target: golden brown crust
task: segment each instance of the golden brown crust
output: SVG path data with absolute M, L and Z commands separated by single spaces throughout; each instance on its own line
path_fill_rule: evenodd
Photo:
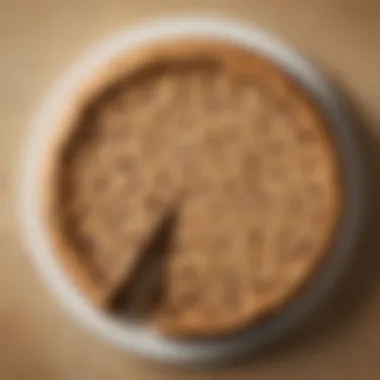
M 301 265 L 288 265 L 286 275 L 294 280 L 285 281 L 285 288 L 276 286 L 259 297 L 256 290 L 253 295 L 246 292 L 238 307 L 243 309 L 224 318 L 220 316 L 206 317 L 196 308 L 192 311 L 170 313 L 165 310 L 175 303 L 171 298 L 170 280 L 177 285 L 175 274 L 182 261 L 174 259 L 168 270 L 169 288 L 167 302 L 154 318 L 160 329 L 169 334 L 176 335 L 209 335 L 237 330 L 268 314 L 276 311 L 297 294 L 315 272 L 328 251 L 332 241 L 342 208 L 342 192 L 337 161 L 326 124 L 306 92 L 268 61 L 245 50 L 222 42 L 210 41 L 181 40 L 171 42 L 159 43 L 121 54 L 102 70 L 94 74 L 83 86 L 64 112 L 53 139 L 49 144 L 49 149 L 41 183 L 41 198 L 47 229 L 51 237 L 59 262 L 78 287 L 80 291 L 97 305 L 103 305 L 109 294 L 111 286 L 101 279 L 96 279 L 87 262 L 83 261 L 60 226 L 59 206 L 57 205 L 58 181 L 62 159 L 62 148 L 69 143 L 84 113 L 84 109 L 95 102 L 107 89 L 120 82 L 121 78 L 131 77 L 143 67 L 176 62 L 217 60 L 223 63 L 225 72 L 241 79 L 261 78 L 264 90 L 282 101 L 286 98 L 298 113 L 295 117 L 300 125 L 309 123 L 317 134 L 319 158 L 322 162 L 321 166 L 329 207 L 325 207 L 323 216 L 324 226 L 317 232 L 322 235 L 317 243 L 319 249 Z M 208 245 L 202 245 L 202 233 L 215 219 L 215 215 L 210 210 L 209 205 L 200 205 L 200 217 L 198 225 L 194 226 L 192 216 L 184 217 L 184 229 L 191 230 L 191 239 L 197 241 L 193 248 L 197 250 L 207 250 Z M 287 217 L 284 207 L 290 204 L 292 194 L 284 193 L 273 197 L 278 201 L 278 205 L 272 207 L 272 219 L 268 224 L 274 237 L 281 233 Z M 275 262 L 278 258 L 278 243 L 267 239 L 265 251 L 267 259 Z M 277 183 L 268 181 L 269 193 L 276 192 Z M 298 174 L 291 178 L 295 185 L 302 182 Z M 211 267 L 207 264 L 200 271 Z M 297 220 L 296 225 L 303 230 Z M 226 207 L 226 213 L 232 211 Z M 170 194 L 168 201 L 173 200 Z M 205 273 L 202 278 L 208 278 Z

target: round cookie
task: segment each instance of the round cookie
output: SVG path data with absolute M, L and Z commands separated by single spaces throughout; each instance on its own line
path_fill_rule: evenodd
M 213 41 L 179 41 L 158 44 L 120 56 L 87 84 L 73 101 L 75 105 L 57 128 L 57 138 L 52 142 L 43 181 L 47 224 L 62 264 L 82 292 L 98 305 L 106 305 L 115 288 L 131 276 L 140 263 L 143 249 L 168 209 L 177 201 L 178 216 L 169 253 L 165 257 L 162 297 L 150 320 L 164 333 L 178 336 L 219 334 L 236 331 L 264 316 L 277 311 L 309 281 L 328 251 L 339 221 L 343 198 L 340 183 L 337 160 L 327 126 L 317 108 L 302 89 L 270 62 L 239 47 Z

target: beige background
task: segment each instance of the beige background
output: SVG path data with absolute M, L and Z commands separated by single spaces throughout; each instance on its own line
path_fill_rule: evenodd
M 44 94 L 57 76 L 76 55 L 89 44 L 142 18 L 182 10 L 216 10 L 220 13 L 258 23 L 283 37 L 318 61 L 336 80 L 348 96 L 362 120 L 358 125 L 368 158 L 368 169 L 374 179 L 377 173 L 380 120 L 380 2 L 376 0 L 317 0 L 313 1 L 269 0 L 204 0 L 200 1 L 158 0 L 61 0 L 0 0 L 0 296 L 0 379 L 94 380 L 101 379 L 261 379 L 323 380 L 380 379 L 380 233 L 376 230 L 380 215 L 380 208 L 376 199 L 371 199 L 370 221 L 354 268 L 334 297 L 320 313 L 299 333 L 253 360 L 238 367 L 205 373 L 185 373 L 138 360 L 100 341 L 75 323 L 63 312 L 37 275 L 27 256 L 27 251 L 20 238 L 14 210 L 14 174 L 27 124 Z M 373 192 L 379 194 L 375 179 L 371 185 Z

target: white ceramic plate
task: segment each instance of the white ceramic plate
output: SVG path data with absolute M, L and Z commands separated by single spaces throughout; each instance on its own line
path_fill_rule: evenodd
M 332 289 L 340 275 L 347 266 L 355 242 L 359 234 L 363 215 L 363 184 L 360 154 L 348 120 L 337 94 L 322 75 L 308 62 L 288 46 L 258 28 L 245 26 L 237 22 L 215 19 L 196 18 L 192 17 L 164 20 L 146 23 L 138 27 L 126 30 L 102 43 L 87 53 L 66 72 L 47 98 L 31 127 L 31 132 L 25 151 L 19 183 L 21 220 L 33 259 L 38 265 L 48 285 L 75 317 L 111 343 L 145 356 L 172 363 L 202 364 L 215 363 L 258 349 L 281 336 L 306 319 L 325 298 Z M 70 101 L 77 88 L 88 75 L 121 52 L 155 40 L 175 38 L 186 36 L 221 39 L 232 42 L 261 53 L 279 65 L 309 91 L 320 105 L 331 127 L 331 131 L 340 153 L 347 203 L 343 220 L 334 246 L 316 280 L 296 299 L 279 314 L 251 327 L 244 332 L 224 339 L 185 342 L 167 340 L 154 334 L 149 328 L 130 323 L 118 322 L 94 309 L 76 291 L 57 263 L 48 239 L 43 229 L 37 199 L 37 174 L 45 144 L 63 105 Z

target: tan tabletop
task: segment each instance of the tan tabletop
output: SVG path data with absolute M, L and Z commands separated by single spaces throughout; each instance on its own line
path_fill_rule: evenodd
M 300 332 L 246 364 L 226 370 L 204 373 L 186 373 L 143 362 L 103 342 L 76 323 L 63 311 L 38 276 L 19 235 L 14 206 L 14 177 L 22 142 L 29 120 L 44 95 L 59 73 L 89 44 L 142 18 L 184 10 L 218 12 L 252 21 L 270 29 L 318 61 L 335 79 L 348 95 L 363 121 L 358 125 L 368 155 L 368 168 L 373 177 L 377 175 L 380 153 L 380 2 L 376 0 L 265 0 L 61 0 L 0 0 L 0 199 L 0 380 L 36 379 L 59 380 L 136 379 L 213 379 L 352 380 L 380 379 L 380 234 L 377 230 L 380 217 L 380 203 L 372 199 L 370 211 L 371 221 L 358 251 L 358 259 L 352 271 L 325 308 Z M 376 179 L 371 186 L 374 193 L 380 194 Z

